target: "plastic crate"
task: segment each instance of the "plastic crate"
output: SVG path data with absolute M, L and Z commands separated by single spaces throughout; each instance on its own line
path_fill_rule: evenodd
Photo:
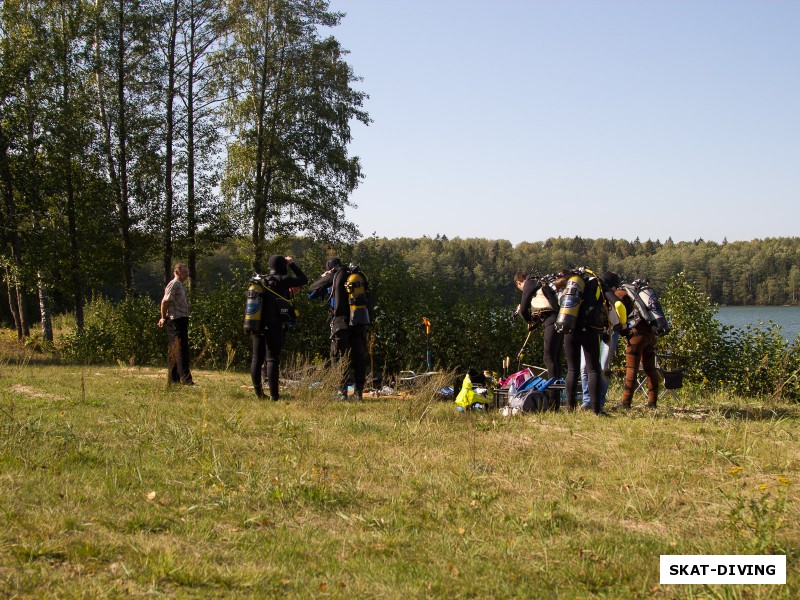
M 508 388 L 496 388 L 494 391 L 494 405 L 496 409 L 500 409 L 508 405 Z

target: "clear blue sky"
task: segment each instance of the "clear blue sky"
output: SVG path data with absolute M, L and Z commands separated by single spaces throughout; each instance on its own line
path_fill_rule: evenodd
M 347 213 L 365 235 L 479 237 L 520 242 L 572 236 L 717 241 L 800 235 L 800 2 L 793 0 L 556 0 L 331 0 L 330 8 L 348 14 L 332 32 L 351 53 L 347 60 L 364 80 L 355 86 L 371 95 L 365 106 L 374 122 L 369 127 L 354 123 L 351 153 L 361 157 L 365 178 L 352 197 L 358 208 Z

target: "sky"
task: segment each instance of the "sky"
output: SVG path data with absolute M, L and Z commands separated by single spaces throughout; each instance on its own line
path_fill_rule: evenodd
M 353 85 L 370 96 L 364 105 L 373 122 L 368 126 L 353 122 L 350 154 L 360 158 L 365 178 L 351 197 L 357 208 L 346 212 L 364 236 L 508 239 L 514 244 L 563 237 L 734 241 L 800 235 L 800 0 L 331 0 L 330 9 L 347 14 L 331 32 L 350 53 L 347 60 L 361 80 Z

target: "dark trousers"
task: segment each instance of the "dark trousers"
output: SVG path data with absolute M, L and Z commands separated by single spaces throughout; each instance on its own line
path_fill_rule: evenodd
M 558 315 L 557 311 L 552 313 L 544 319 L 544 335 L 543 339 L 544 345 L 544 352 L 543 359 L 547 372 L 548 378 L 561 378 L 561 353 L 563 342 L 563 335 L 555 331 L 555 324 Z
M 600 395 L 601 378 L 600 367 L 600 355 L 599 332 L 591 330 L 586 330 L 564 335 L 564 346 L 567 362 L 567 376 L 565 380 L 565 392 L 569 408 L 574 408 L 576 404 L 575 396 L 580 378 L 581 370 L 581 350 L 584 355 L 588 380 L 591 409 L 596 413 L 601 412 Z
M 269 395 L 272 400 L 279 400 L 279 382 L 280 354 L 285 342 L 285 333 L 280 325 L 266 330 L 260 334 L 252 334 L 253 349 L 250 372 L 255 392 L 258 397 L 263 396 L 262 379 L 262 366 L 266 367 L 266 375 L 269 387 Z
M 187 384 L 192 382 L 192 376 L 189 367 L 188 317 L 169 319 L 166 326 L 169 343 L 168 353 L 169 379 L 171 383 L 182 383 Z
M 644 333 L 635 331 L 630 334 L 626 348 L 626 374 L 622 402 L 630 405 L 637 385 L 637 379 L 639 364 L 641 364 L 647 378 L 648 396 L 648 404 L 655 405 L 657 401 L 659 386 L 659 376 L 656 366 L 656 352 L 657 338 L 655 334 L 650 332 Z
M 365 385 L 366 375 L 367 340 L 366 327 L 362 325 L 343 328 L 333 332 L 331 338 L 331 362 L 336 365 L 340 360 L 349 360 L 354 372 L 354 393 L 362 393 Z M 341 389 L 345 396 L 347 391 L 347 369 L 345 369 Z

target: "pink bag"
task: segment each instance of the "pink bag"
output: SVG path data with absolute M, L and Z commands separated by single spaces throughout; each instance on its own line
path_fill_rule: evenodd
M 501 379 L 500 381 L 501 387 L 509 387 L 513 383 L 514 387 L 518 388 L 527 380 L 533 377 L 533 372 L 528 368 L 524 369 L 508 376 L 505 380 Z

